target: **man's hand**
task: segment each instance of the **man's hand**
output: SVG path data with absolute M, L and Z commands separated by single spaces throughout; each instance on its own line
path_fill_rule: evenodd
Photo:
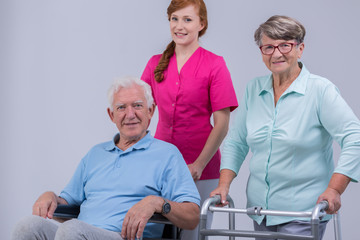
M 122 238 L 126 238 L 129 240 L 133 240 L 142 236 L 145 227 L 148 221 L 152 216 L 156 212 L 161 213 L 164 201 L 161 197 L 155 196 L 148 196 L 136 204 L 129 210 L 124 219 L 122 227 L 121 236 Z
M 53 218 L 53 214 L 55 210 L 57 207 L 57 203 L 58 203 L 56 194 L 53 192 L 46 192 L 40 196 L 34 204 L 33 206 L 33 210 L 32 214 L 35 215 L 45 218 L 49 218 L 51 219 Z

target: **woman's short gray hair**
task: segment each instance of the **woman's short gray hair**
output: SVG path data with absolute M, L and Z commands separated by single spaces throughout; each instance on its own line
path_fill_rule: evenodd
M 112 106 L 114 98 L 114 94 L 122 88 L 128 88 L 134 85 L 137 85 L 142 87 L 144 91 L 145 98 L 147 102 L 148 107 L 151 107 L 154 101 L 152 95 L 152 93 L 150 85 L 136 77 L 126 76 L 128 77 L 119 78 L 114 80 L 108 91 L 108 100 L 110 105 L 110 109 L 113 110 Z
M 260 46 L 262 45 L 262 40 L 263 34 L 270 38 L 276 40 L 282 39 L 287 40 L 291 40 L 295 39 L 299 43 L 303 43 L 306 32 L 304 26 L 298 21 L 292 18 L 286 16 L 274 15 L 268 19 L 265 23 L 261 24 L 257 30 L 255 31 L 254 38 L 257 45 Z

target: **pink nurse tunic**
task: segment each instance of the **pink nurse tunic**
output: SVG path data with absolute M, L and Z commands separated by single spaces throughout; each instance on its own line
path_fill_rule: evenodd
M 184 158 L 187 164 L 193 163 L 197 158 L 201 152 L 213 127 L 211 126 L 210 118 L 213 112 L 230 107 L 231 112 L 237 108 L 238 104 L 230 74 L 223 58 L 199 47 L 188 60 L 184 65 L 179 74 L 175 54 L 171 57 L 168 67 L 164 72 L 164 80 L 158 84 L 154 77 L 154 71 L 162 55 L 155 55 L 149 61 L 142 75 L 141 79 L 149 84 L 152 88 L 154 100 L 157 105 L 159 114 L 159 120 L 154 138 L 160 139 L 173 144 L 178 147 Z M 203 171 L 200 180 L 219 178 L 220 157 L 220 151 L 218 150 Z

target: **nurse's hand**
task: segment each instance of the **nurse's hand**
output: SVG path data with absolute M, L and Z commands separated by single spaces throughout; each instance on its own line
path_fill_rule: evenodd
M 192 164 L 188 164 L 188 167 L 192 176 L 193 180 L 195 181 L 199 180 L 202 174 L 204 168 L 200 166 L 195 162 Z

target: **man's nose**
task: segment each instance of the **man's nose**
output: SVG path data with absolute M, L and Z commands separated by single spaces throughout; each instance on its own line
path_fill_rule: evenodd
M 135 111 L 133 107 L 130 106 L 126 108 L 126 116 L 129 118 L 134 118 L 135 116 Z

